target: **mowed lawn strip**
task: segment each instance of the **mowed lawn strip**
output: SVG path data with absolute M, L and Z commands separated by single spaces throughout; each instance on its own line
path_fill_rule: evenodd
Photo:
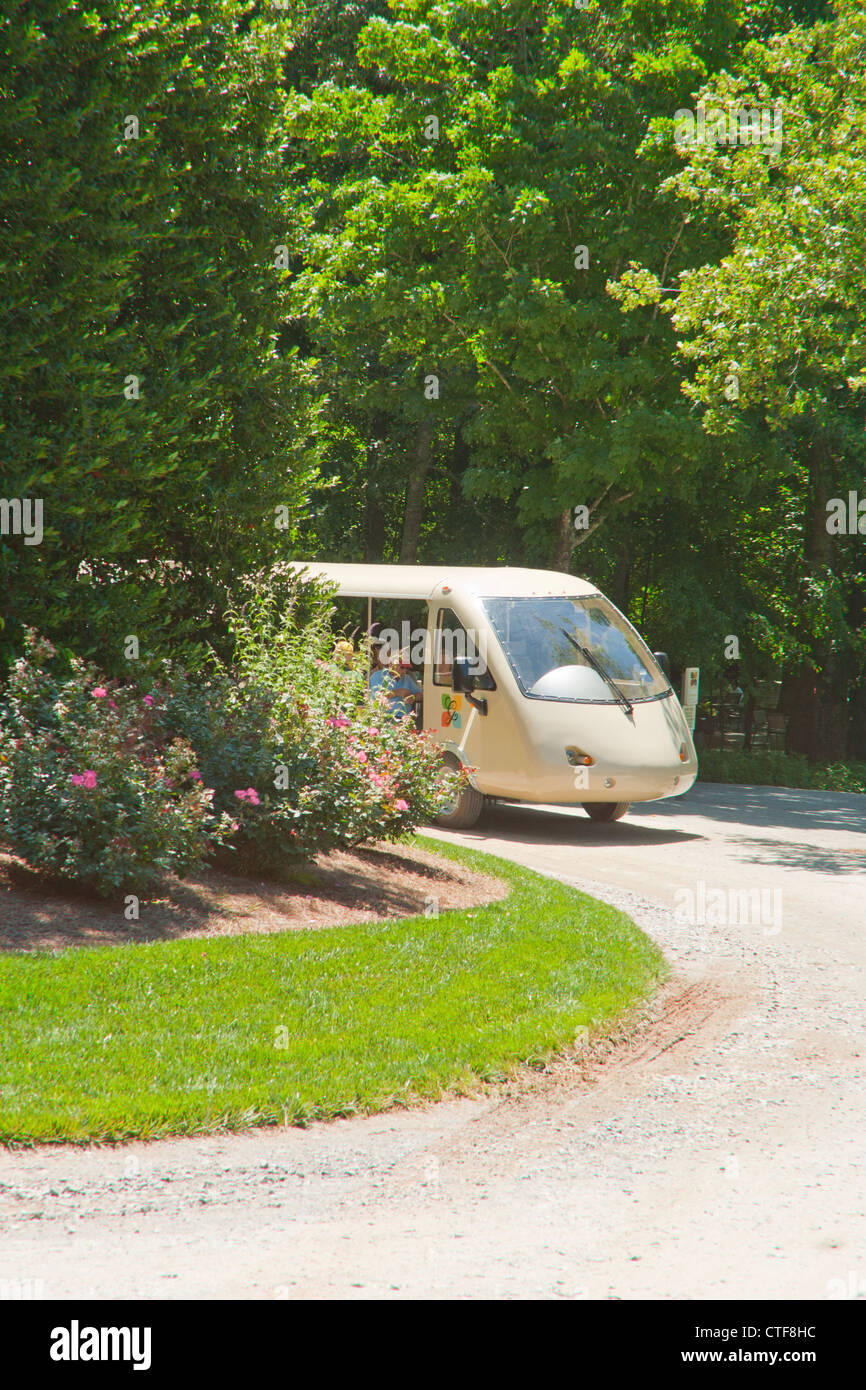
M 488 906 L 380 923 L 362 923 L 325 930 L 262 934 L 4 956 L 0 965 L 0 1143 L 111 1141 L 310 1120 L 373 1111 L 503 1078 L 520 1063 L 536 1063 L 572 1044 L 579 1027 L 601 1032 L 651 992 L 666 970 L 660 951 L 625 915 L 574 890 L 498 858 L 425 840 L 424 845 L 481 872 L 495 873 L 512 883 L 508 898 Z

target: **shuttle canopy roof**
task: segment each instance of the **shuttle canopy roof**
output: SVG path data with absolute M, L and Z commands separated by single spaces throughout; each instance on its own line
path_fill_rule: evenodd
M 337 584 L 341 596 L 426 600 L 441 596 L 444 586 L 449 586 L 451 593 L 462 592 L 473 596 L 528 597 L 563 595 L 582 597 L 598 593 L 597 587 L 583 580 L 561 572 L 502 566 L 493 568 L 444 565 L 437 566 L 303 562 L 295 561 L 289 566 L 297 573 L 305 572 L 312 578 L 321 578 Z

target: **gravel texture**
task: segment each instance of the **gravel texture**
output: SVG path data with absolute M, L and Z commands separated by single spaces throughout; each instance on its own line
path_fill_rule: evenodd
M 665 949 L 674 973 L 643 1016 L 612 1044 L 581 1038 L 573 1056 L 474 1098 L 313 1127 L 101 1149 L 48 1149 L 0 1153 L 0 1293 L 30 1288 L 40 1296 L 224 1298 L 866 1298 L 866 892 L 866 818 L 863 798 L 825 793 L 699 785 L 683 799 L 641 806 L 613 826 L 594 825 L 577 813 L 501 806 L 490 809 L 475 831 L 441 837 L 490 850 L 576 884 L 627 911 Z M 677 920 L 686 889 L 697 897 L 702 890 L 780 892 L 781 920 L 709 922 Z

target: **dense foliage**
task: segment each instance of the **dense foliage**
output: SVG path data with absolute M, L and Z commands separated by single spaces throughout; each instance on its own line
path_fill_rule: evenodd
M 0 711 L 0 839 L 30 866 L 108 895 L 119 891 L 137 893 L 170 871 L 182 874 L 216 853 L 226 867 L 245 872 L 283 873 L 320 852 L 398 836 L 434 814 L 443 795 L 438 786 L 439 754 L 411 719 L 398 719 L 367 689 L 365 652 L 352 659 L 335 649 L 324 600 L 306 627 L 296 625 L 294 610 L 259 588 L 231 621 L 238 638 L 238 663 L 231 671 L 214 659 L 210 673 L 192 676 L 166 661 L 136 683 L 106 680 L 77 657 L 67 665 L 49 642 L 28 631 L 25 655 L 16 660 Z
M 0 542 L 0 576 L 6 644 L 20 651 L 22 624 L 36 624 L 54 640 L 117 669 L 123 666 L 127 636 L 136 636 L 142 653 L 195 648 L 219 614 L 237 568 L 284 548 L 313 468 L 304 441 L 298 383 L 276 342 L 286 313 L 274 248 L 284 242 L 288 214 L 279 154 L 283 133 L 283 102 L 279 81 L 282 35 L 271 19 L 251 21 L 241 0 L 205 0 L 193 7 L 178 0 L 13 0 L 0 15 L 0 298 L 0 485 L 4 497 L 42 500 L 44 535 L 40 545 L 9 535 Z
M 118 891 L 136 895 L 170 871 L 184 873 L 229 832 L 231 823 L 213 813 L 213 794 L 196 767 L 196 755 L 188 741 L 161 735 L 155 697 L 129 686 L 104 685 L 93 668 L 75 658 L 67 676 L 52 644 L 28 631 L 25 655 L 16 659 L 0 714 L 0 839 L 32 867 L 107 896 Z
M 754 612 L 750 634 L 766 654 L 784 662 L 791 686 L 789 748 L 818 756 L 844 757 L 847 701 L 866 664 L 866 562 L 864 556 L 865 514 L 850 516 L 849 498 L 866 479 L 866 327 L 863 303 L 863 267 L 866 257 L 866 89 L 862 61 L 866 45 L 866 16 L 859 4 L 842 0 L 838 20 L 747 48 L 740 77 L 722 74 L 705 89 L 706 104 L 719 109 L 777 106 L 782 134 L 777 151 L 697 142 L 688 147 L 685 168 L 669 183 L 684 209 L 703 208 L 725 226 L 730 250 L 719 262 L 681 273 L 677 298 L 669 305 L 685 359 L 696 364 L 685 393 L 701 407 L 704 426 L 732 450 L 728 485 L 760 508 L 738 545 L 738 573 L 751 582 Z M 746 471 L 736 461 L 744 455 L 765 461 L 763 472 Z M 659 300 L 659 280 L 643 277 L 644 298 Z
M 863 144 L 862 15 L 846 0 L 828 23 L 822 4 L 666 5 L 454 3 L 369 6 L 350 61 L 346 33 L 338 54 L 321 57 L 316 82 L 290 61 L 291 174 L 302 211 L 292 292 L 298 318 L 293 331 L 328 403 L 324 469 L 333 485 L 316 525 L 317 544 L 328 557 L 528 563 L 575 569 L 603 586 L 658 645 L 718 682 L 734 650 L 742 682 L 781 674 L 791 747 L 817 758 L 864 750 L 863 543 L 860 534 L 836 539 L 828 556 L 827 503 L 863 481 L 864 408 L 859 375 L 863 335 L 861 206 L 866 175 Z M 780 111 L 783 144 L 682 146 L 676 115 L 699 101 Z M 809 379 L 823 382 L 823 408 L 805 413 Z M 322 7 L 310 5 L 306 24 L 326 23 Z M 732 371 L 739 377 L 739 398 L 727 403 Z M 785 420 L 776 419 L 773 392 L 783 397 Z M 576 528 L 573 507 L 589 509 Z
M 20 655 L 26 622 L 121 680 L 135 679 L 129 647 L 199 669 L 208 643 L 229 661 L 233 638 L 224 613 L 244 600 L 241 578 L 287 557 L 547 565 L 582 573 L 608 592 L 657 647 L 718 685 L 735 652 L 741 684 L 779 676 L 790 750 L 816 760 L 866 755 L 866 562 L 856 503 L 866 499 L 863 264 L 866 186 L 866 37 L 860 0 L 615 1 L 521 0 L 206 0 L 194 8 L 174 0 L 13 0 L 0 17 L 5 56 L 0 107 L 0 427 L 3 499 L 42 498 L 44 537 L 0 534 L 1 663 Z M 699 104 L 779 112 L 782 141 L 682 143 L 677 115 Z M 827 505 L 854 495 L 855 527 L 828 532 Z
M 303 626 L 294 619 L 298 595 L 287 599 L 285 589 L 260 584 L 251 587 L 245 604 L 231 613 L 229 621 L 236 644 L 236 663 L 231 671 L 218 665 L 208 679 L 173 676 L 164 714 L 166 731 L 185 736 L 194 747 L 204 777 L 215 790 L 215 809 L 232 814 L 239 826 L 223 859 L 241 869 L 276 872 L 317 852 L 383 838 L 394 838 L 428 818 L 438 806 L 437 775 L 440 757 L 411 719 L 395 720 L 367 687 L 368 652 L 363 648 L 348 660 L 334 644 L 328 600 L 315 602 Z
M 866 795 L 866 764 L 854 761 L 838 764 L 812 764 L 805 757 L 774 750 L 764 750 L 748 753 L 741 750 L 713 749 L 701 749 L 699 779 L 708 782 L 777 786 L 775 787 L 835 791 Z

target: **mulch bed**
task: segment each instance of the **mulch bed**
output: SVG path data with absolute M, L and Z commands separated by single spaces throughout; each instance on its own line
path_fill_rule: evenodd
M 141 901 L 139 921 L 124 918 L 123 894 L 115 901 L 99 899 L 32 872 L 11 854 L 0 851 L 0 952 L 62 949 L 74 947 L 331 927 L 347 923 L 409 916 L 435 910 L 462 909 L 505 898 L 510 885 L 494 877 L 472 872 L 459 863 L 439 857 L 413 845 L 387 843 L 347 852 L 338 850 L 321 856 L 287 882 L 259 881 L 211 869 L 182 881 L 169 878 L 162 890 Z

